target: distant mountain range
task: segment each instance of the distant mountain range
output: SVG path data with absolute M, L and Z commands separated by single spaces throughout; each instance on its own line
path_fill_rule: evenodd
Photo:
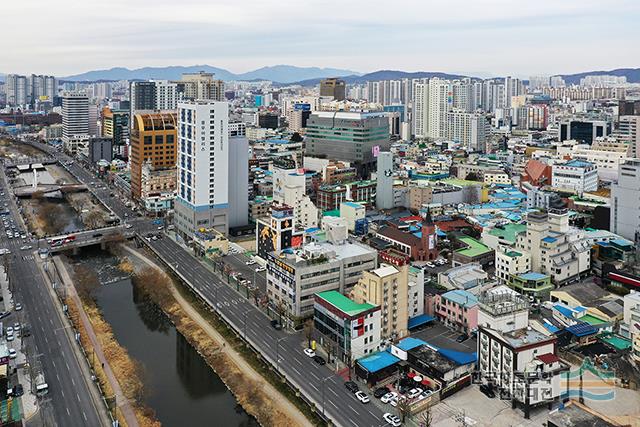
M 285 65 L 279 65 L 261 68 L 246 73 L 236 74 L 224 69 L 206 65 L 189 66 L 148 67 L 131 70 L 121 67 L 104 70 L 91 71 L 61 78 L 61 80 L 72 81 L 127 80 L 145 80 L 150 79 L 179 80 L 182 74 L 203 71 L 213 73 L 220 79 L 225 81 L 236 80 L 250 81 L 255 80 L 268 80 L 280 83 L 290 83 L 302 80 L 335 76 L 352 75 L 360 74 L 351 70 L 311 67 L 300 67 Z
M 226 81 L 235 80 L 253 81 L 262 80 L 268 80 L 282 85 L 293 84 L 299 84 L 305 86 L 313 86 L 318 84 L 322 78 L 331 77 L 340 77 L 350 84 L 356 84 L 371 81 L 410 78 L 428 78 L 437 77 L 445 79 L 457 79 L 465 77 L 477 77 L 451 73 L 422 71 L 418 72 L 408 72 L 393 70 L 382 70 L 364 74 L 342 69 L 311 67 L 299 67 L 287 65 L 279 65 L 261 68 L 244 73 L 236 74 L 224 69 L 207 65 L 186 66 L 148 67 L 134 69 L 119 67 L 103 70 L 97 70 L 60 78 L 64 81 L 102 81 L 158 79 L 169 80 L 179 80 L 182 73 L 203 71 L 214 73 L 216 77 Z M 578 84 L 582 78 L 588 75 L 608 75 L 625 76 L 630 83 L 640 83 L 640 68 L 621 68 L 607 71 L 590 71 L 573 74 L 554 74 L 562 76 L 567 84 Z M 5 74 L 0 73 L 0 82 L 5 80 Z

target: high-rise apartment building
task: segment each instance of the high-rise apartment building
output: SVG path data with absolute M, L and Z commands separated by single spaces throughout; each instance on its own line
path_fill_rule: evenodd
M 375 153 L 389 149 L 389 122 L 386 113 L 342 112 L 315 112 L 310 115 L 307 125 L 306 153 L 311 156 L 324 156 L 330 159 L 352 162 L 353 166 L 357 168 L 361 176 L 366 176 L 375 166 Z
M 144 163 L 149 162 L 151 170 L 155 171 L 166 170 L 175 168 L 176 163 L 177 121 L 176 112 L 152 112 L 136 114 L 133 119 L 134 126 L 131 130 L 130 144 L 131 148 L 130 159 L 131 187 L 132 197 L 137 200 L 142 197 L 142 171 Z
M 337 101 L 341 101 L 345 99 L 346 91 L 346 86 L 345 81 L 337 78 L 327 78 L 320 81 L 320 96 L 329 96 L 333 97 Z
M 10 106 L 25 106 L 28 102 L 28 82 L 27 77 L 13 74 L 8 74 L 5 79 L 6 104 Z
M 629 145 L 631 149 L 631 157 L 636 158 L 640 157 L 640 115 L 625 115 L 619 117 L 618 126 L 614 134 L 616 139 Z
M 619 167 L 619 175 L 617 183 L 612 184 L 611 191 L 610 230 L 615 233 L 623 237 L 636 243 L 640 241 L 640 159 L 630 159 L 623 163 Z
M 190 239 L 198 228 L 214 228 L 227 235 L 229 227 L 229 137 L 228 123 L 229 115 L 229 107 L 227 102 L 198 100 L 181 102 L 178 105 L 177 197 L 175 207 L 175 221 L 179 234 L 184 238 Z
M 201 100 L 224 101 L 224 82 L 221 80 L 215 80 L 213 74 L 201 71 L 196 73 L 186 73 L 182 74 L 182 78 L 180 83 L 184 85 L 184 95 L 185 99 L 194 100 Z
M 243 136 L 233 136 L 230 133 L 229 142 L 229 175 L 228 179 L 229 189 L 229 228 L 240 227 L 248 225 L 248 217 L 249 207 L 248 203 L 249 195 L 249 146 L 247 138 Z
M 89 135 L 90 131 L 89 122 L 89 104 L 87 94 L 78 92 L 65 92 L 62 97 L 63 135 L 63 140 L 68 139 L 74 136 L 83 135 Z
M 456 110 L 445 113 L 446 125 L 442 136 L 447 139 L 461 144 L 463 148 L 469 151 L 484 151 L 486 142 L 490 133 L 490 126 L 489 121 L 486 115 L 482 113 L 468 113 L 463 111 Z
M 177 104 L 184 96 L 181 85 L 177 83 L 164 80 L 152 80 L 154 81 L 131 82 L 130 87 L 130 113 L 131 125 L 133 128 L 133 117 L 138 112 L 158 110 L 176 110 Z

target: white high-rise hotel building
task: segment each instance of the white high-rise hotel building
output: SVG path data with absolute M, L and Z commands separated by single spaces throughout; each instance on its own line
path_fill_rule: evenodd
M 227 102 L 204 100 L 178 102 L 177 188 L 177 196 L 175 206 L 175 221 L 179 234 L 190 239 L 198 228 L 214 228 L 227 235 L 229 226 L 229 132 L 228 128 L 229 106 Z

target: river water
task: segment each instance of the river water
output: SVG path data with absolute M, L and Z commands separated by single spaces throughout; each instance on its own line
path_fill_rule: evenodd
M 243 410 L 221 380 L 183 336 L 174 327 L 159 307 L 137 292 L 130 279 L 124 278 L 115 268 L 115 260 L 104 253 L 92 251 L 76 260 L 91 263 L 97 270 L 102 280 L 110 283 L 102 285 L 96 297 L 105 319 L 111 325 L 116 338 L 132 357 L 144 365 L 145 400 L 163 426 L 226 426 L 258 426 L 257 422 Z

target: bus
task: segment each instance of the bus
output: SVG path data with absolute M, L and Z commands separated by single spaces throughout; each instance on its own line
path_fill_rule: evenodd
M 58 247 L 71 242 L 75 240 L 76 236 L 74 235 L 65 235 L 47 239 L 47 241 L 51 247 Z

